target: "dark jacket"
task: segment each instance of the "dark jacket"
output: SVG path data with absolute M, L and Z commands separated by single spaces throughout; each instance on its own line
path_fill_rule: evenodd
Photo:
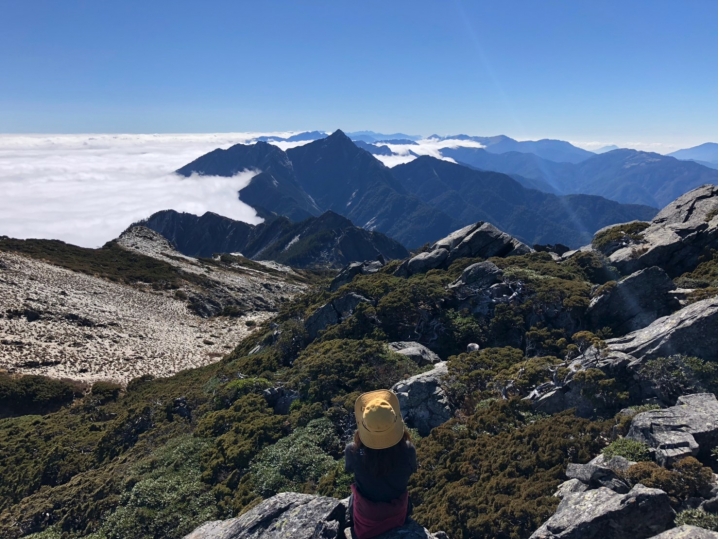
M 390 472 L 379 477 L 374 476 L 370 470 L 365 466 L 363 456 L 364 448 L 357 450 L 354 443 L 348 444 L 345 449 L 345 470 L 349 473 L 354 473 L 356 488 L 363 497 L 373 502 L 390 502 L 399 498 L 407 492 L 407 487 L 410 475 L 417 470 L 416 452 L 414 446 L 407 441 L 404 445 L 399 461 L 393 465 Z

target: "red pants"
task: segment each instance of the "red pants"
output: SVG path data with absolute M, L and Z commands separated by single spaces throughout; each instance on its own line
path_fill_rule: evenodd
M 403 525 L 406 520 L 408 509 L 408 493 L 406 492 L 399 498 L 388 503 L 374 502 L 361 496 L 354 485 L 351 485 L 352 493 L 352 507 L 353 529 L 354 534 L 357 539 L 371 539 L 385 532 Z

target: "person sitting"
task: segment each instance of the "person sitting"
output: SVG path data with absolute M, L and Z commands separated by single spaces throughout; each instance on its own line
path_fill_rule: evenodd
M 416 451 L 403 421 L 397 396 L 389 390 L 377 390 L 360 395 L 354 404 L 357 427 L 353 441 L 345 447 L 345 471 L 354 474 L 354 482 L 351 486 L 350 515 L 353 537 L 360 539 L 369 539 L 404 524 L 411 511 L 407 489 L 409 478 L 417 469 Z

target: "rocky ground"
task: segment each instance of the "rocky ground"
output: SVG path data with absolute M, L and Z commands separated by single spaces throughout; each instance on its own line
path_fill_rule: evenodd
M 43 375 L 84 381 L 109 380 L 124 383 L 140 375 L 168 376 L 185 369 L 202 366 L 218 360 L 275 311 L 278 305 L 304 289 L 304 285 L 287 278 L 291 273 L 250 268 L 209 268 L 196 260 L 177 253 L 164 239 L 146 229 L 132 229 L 118 240 L 119 245 L 170 263 L 185 273 L 203 275 L 208 283 L 206 287 L 189 283 L 179 290 L 156 290 L 140 283 L 131 286 L 76 272 L 14 253 L 0 252 L 0 368 L 12 372 Z M 199 316 L 197 307 L 217 310 L 223 306 L 222 300 L 241 309 L 240 316 Z

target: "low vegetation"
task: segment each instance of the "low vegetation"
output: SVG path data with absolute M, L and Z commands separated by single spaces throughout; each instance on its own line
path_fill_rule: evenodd
M 495 259 L 513 296 L 488 308 L 459 299 L 447 288 L 475 259 L 458 260 L 448 267 L 405 279 L 393 276 L 394 262 L 375 275 L 362 275 L 331 294 L 323 284 L 283 305 L 277 317 L 264 323 L 218 363 L 163 379 L 147 376 L 133 380 L 125 389 L 103 381 L 78 391 L 63 382 L 0 376 L 0 402 L 18 401 L 13 417 L 0 420 L 0 536 L 12 539 L 29 536 L 37 539 L 180 538 L 203 521 L 237 515 L 275 493 L 290 490 L 346 497 L 351 479 L 342 468 L 342 451 L 355 427 L 352 404 L 361 392 L 387 387 L 424 369 L 406 357 L 388 350 L 387 341 L 417 340 L 448 360 L 447 390 L 459 409 L 457 416 L 416 441 L 419 469 L 409 486 L 416 520 L 433 530 L 445 530 L 450 537 L 525 538 L 554 512 L 559 500 L 552 496 L 570 462 L 584 463 L 605 450 L 606 456 L 620 455 L 638 462 L 631 470 L 633 480 L 671 486 L 678 501 L 703 490 L 708 469 L 686 460 L 667 471 L 647 461 L 647 449 L 620 437 L 626 433 L 629 416 L 615 413 L 634 403 L 625 383 L 593 368 L 582 373 L 582 397 L 592 403 L 592 418 L 578 418 L 572 410 L 550 416 L 537 413 L 522 398 L 540 383 L 567 378 L 569 361 L 591 348 L 602 354 L 607 330 L 586 326 L 585 314 L 594 286 L 617 280 L 616 271 L 598 253 L 578 253 L 559 264 L 546 252 L 517 257 Z M 649 362 L 645 375 L 672 399 L 688 391 L 710 390 L 718 366 L 676 356 Z M 318 308 L 351 292 L 367 297 L 350 317 L 310 338 L 303 322 Z M 90 273 L 113 272 L 59 247 L 61 255 L 38 248 L 33 256 L 49 256 Z M 287 414 L 277 413 L 267 390 L 273 388 L 294 395 Z M 170 287 L 173 281 L 162 266 L 148 266 L 146 278 Z M 115 248 L 111 245 L 97 251 L 111 257 Z M 482 349 L 467 353 L 467 343 L 478 343 Z M 127 275 L 141 275 L 142 263 Z M 235 256 L 215 263 L 236 264 Z
M 626 223 L 608 228 L 596 234 L 592 241 L 592 247 L 606 255 L 615 250 L 620 246 L 627 245 L 640 241 L 643 237 L 640 233 L 651 225 L 647 222 L 635 221 L 634 222 Z

